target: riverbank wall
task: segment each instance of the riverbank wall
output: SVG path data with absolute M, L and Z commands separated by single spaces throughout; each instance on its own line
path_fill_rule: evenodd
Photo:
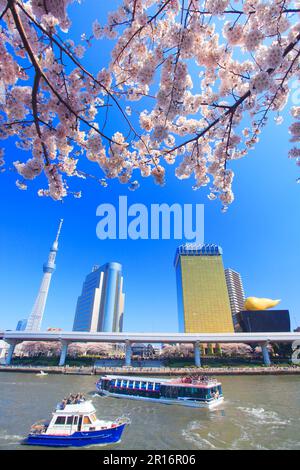
M 252 375 L 300 375 L 300 366 L 278 366 L 236 367 L 215 367 L 211 368 L 203 367 L 180 368 L 160 367 L 85 367 L 55 366 L 49 367 L 27 366 L 0 366 L 0 372 L 13 372 L 39 374 L 41 370 L 46 373 L 51 374 L 80 375 L 102 375 L 109 374 L 113 375 L 152 376 L 183 376 L 195 374 L 215 376 L 226 375 L 230 376 L 243 375 L 247 376 Z

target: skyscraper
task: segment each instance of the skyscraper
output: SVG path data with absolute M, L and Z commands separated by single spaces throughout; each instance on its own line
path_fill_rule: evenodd
M 225 269 L 225 275 L 229 297 L 232 315 L 233 321 L 234 326 L 236 330 L 240 330 L 238 313 L 244 310 L 245 296 L 241 277 L 239 273 L 229 268 Z
M 179 321 L 179 331 L 189 333 L 201 333 L 232 332 L 234 331 L 226 282 L 222 258 L 222 248 L 213 244 L 196 245 L 198 244 L 187 244 L 181 246 L 177 249 L 174 263 L 176 271 Z
M 43 271 L 44 273 L 40 287 L 34 306 L 30 315 L 29 316 L 26 327 L 26 331 L 40 331 L 42 321 L 51 280 L 52 275 L 56 267 L 55 264 L 56 255 L 58 250 L 58 241 L 61 229 L 63 223 L 63 219 L 60 219 L 59 225 L 55 241 L 53 243 L 49 253 L 48 260 L 43 266 Z
M 77 304 L 73 327 L 73 331 L 86 331 L 95 332 L 99 331 L 108 332 L 121 332 L 123 327 L 124 300 L 122 268 L 121 264 L 115 262 L 111 262 L 100 267 L 94 266 L 92 272 L 88 274 L 83 285 L 82 292 L 78 299 Z

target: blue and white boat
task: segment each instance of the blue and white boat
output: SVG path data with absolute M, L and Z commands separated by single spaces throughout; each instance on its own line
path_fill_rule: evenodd
M 94 445 L 105 445 L 120 442 L 122 434 L 126 425 L 129 424 L 128 418 L 119 418 L 114 421 L 99 420 L 96 416 L 94 407 L 91 401 L 83 401 L 76 403 L 66 404 L 60 403 L 52 416 L 50 423 L 41 424 L 39 423 L 33 425 L 27 438 L 22 444 L 31 445 L 57 447 L 80 447 Z

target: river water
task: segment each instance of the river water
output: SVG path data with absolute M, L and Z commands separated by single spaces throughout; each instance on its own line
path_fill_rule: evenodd
M 93 401 L 98 417 L 109 419 L 121 416 L 128 416 L 133 423 L 125 429 L 121 442 L 105 449 L 189 450 L 206 449 L 300 449 L 300 376 L 259 376 L 221 377 L 225 399 L 224 403 L 212 411 L 173 405 L 167 405 L 107 397 L 95 396 L 95 376 L 83 376 L 51 375 L 40 377 L 30 374 L 0 372 L 0 449 L 23 449 L 30 448 L 20 444 L 20 440 L 26 436 L 32 423 L 49 417 L 54 406 L 66 395 L 72 392 L 82 392 Z M 35 446 L 30 449 L 41 449 Z

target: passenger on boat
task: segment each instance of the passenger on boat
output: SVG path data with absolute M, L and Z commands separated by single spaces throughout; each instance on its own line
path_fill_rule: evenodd
M 182 379 L 182 383 L 192 383 L 192 378 L 189 376 L 186 377 Z
M 84 401 L 85 401 L 85 396 L 81 393 L 79 393 L 75 395 L 71 393 L 67 399 L 66 396 L 58 406 L 58 408 L 62 410 L 64 409 L 66 405 L 71 404 L 78 404 Z

